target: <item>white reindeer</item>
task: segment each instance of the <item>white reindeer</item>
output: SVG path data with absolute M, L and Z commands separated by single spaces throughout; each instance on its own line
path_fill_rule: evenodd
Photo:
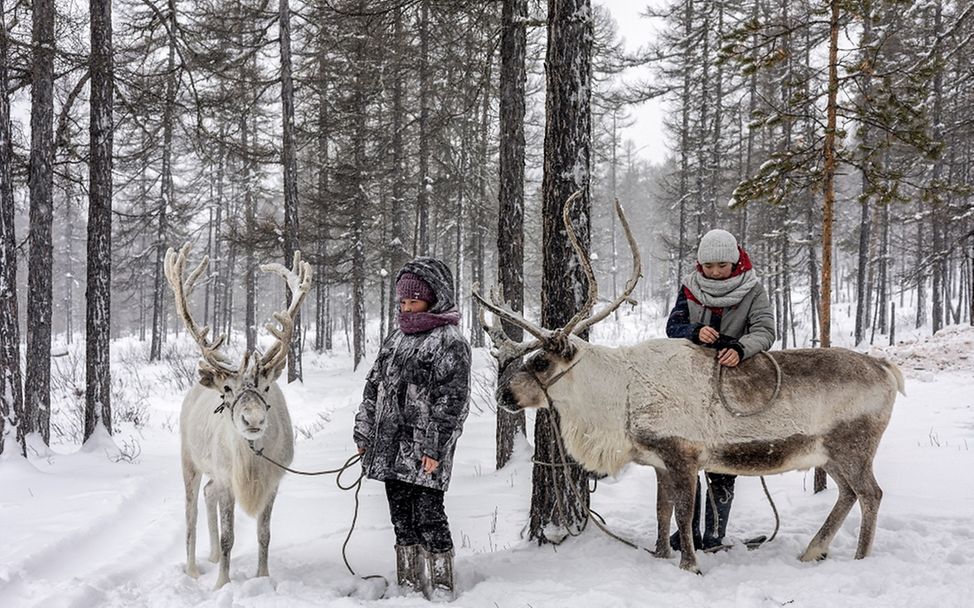
M 606 316 L 628 298 L 641 275 L 638 249 L 620 206 L 615 203 L 633 254 L 633 273 L 623 294 L 597 315 L 586 318 L 597 299 L 597 281 L 568 220 L 571 198 L 564 209 L 565 228 L 589 280 L 588 302 L 564 327 L 549 331 L 526 320 L 493 293 L 489 303 L 475 290 L 474 297 L 495 314 L 495 325 L 488 326 L 481 312 L 481 322 L 492 339 L 502 366 L 532 351 L 537 351 L 520 363 L 513 363 L 498 383 L 498 401 L 519 407 L 553 407 L 560 413 L 560 428 L 568 453 L 588 470 L 615 475 L 628 461 L 655 467 L 657 474 L 657 557 L 669 557 L 669 523 L 675 504 L 682 549 L 680 568 L 699 573 L 690 531 L 698 470 L 756 476 L 821 466 L 837 483 L 839 497 L 825 522 L 799 559 L 806 561 L 824 559 L 832 540 L 854 503 L 859 500 L 862 516 L 856 559 L 866 557 L 872 544 L 882 492 L 873 475 L 872 461 L 890 417 L 897 391 L 903 392 L 903 378 L 895 364 L 841 348 L 785 350 L 753 358 L 736 367 L 719 371 L 713 351 L 684 340 L 650 340 L 628 347 L 612 348 L 590 344 L 576 336 Z M 535 337 L 527 343 L 511 342 L 496 321 L 497 316 L 518 325 Z M 701 370 L 714 369 L 711 381 L 701 380 Z
M 217 589 L 229 582 L 230 554 L 234 540 L 234 505 L 237 500 L 245 512 L 259 520 L 257 533 L 259 546 L 257 577 L 269 575 L 267 563 L 271 513 L 283 470 L 256 455 L 258 451 L 287 467 L 293 459 L 293 431 L 284 395 L 276 383 L 285 366 L 295 318 L 311 283 L 311 267 L 295 253 L 293 266 L 290 270 L 279 264 L 262 265 L 261 270 L 280 275 L 287 283 L 291 296 L 290 305 L 273 316 L 281 326 L 266 325 L 277 341 L 262 355 L 246 352 L 240 366 L 234 367 L 220 350 L 225 334 L 212 342 L 208 340 L 209 327 L 198 327 L 188 310 L 188 298 L 197 280 L 209 264 L 207 256 L 184 281 L 183 276 L 190 245 L 186 244 L 178 254 L 170 247 L 165 258 L 165 273 L 175 297 L 177 311 L 203 353 L 199 368 L 201 379 L 184 398 L 180 416 L 181 454 L 185 493 L 187 574 L 195 578 L 200 575 L 195 556 L 199 488 L 203 474 L 209 479 L 204 488 L 210 544 L 210 562 L 220 561 Z

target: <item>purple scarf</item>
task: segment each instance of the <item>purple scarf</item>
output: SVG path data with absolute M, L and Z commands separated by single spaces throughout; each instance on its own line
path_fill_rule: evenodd
M 441 313 L 418 312 L 412 313 L 398 313 L 398 319 L 399 327 L 404 334 L 414 334 L 429 331 L 437 327 L 450 324 L 459 325 L 460 317 L 460 311 L 455 308 Z

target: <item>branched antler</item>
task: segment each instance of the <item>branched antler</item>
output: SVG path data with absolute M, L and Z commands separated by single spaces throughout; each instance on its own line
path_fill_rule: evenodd
M 571 195 L 563 207 L 563 220 L 569 240 L 579 260 L 580 265 L 586 277 L 588 285 L 587 299 L 583 305 L 565 325 L 554 332 L 554 336 L 559 338 L 570 335 L 581 320 L 588 316 L 597 301 L 598 295 L 598 285 L 591 264 L 588 251 L 583 248 L 573 227 L 570 215 L 571 210 L 574 204 L 583 194 L 583 190 L 578 190 Z
M 540 347 L 550 340 L 551 332 L 532 323 L 511 308 L 510 304 L 504 301 L 497 288 L 493 288 L 490 293 L 490 301 L 487 301 L 479 291 L 479 284 L 474 284 L 472 291 L 473 296 L 481 305 L 479 316 L 481 326 L 490 337 L 494 346 L 492 353 L 502 365 Z M 513 341 L 504 330 L 500 320 L 505 320 L 525 330 L 536 339 L 520 342 Z M 487 324 L 484 312 L 485 308 L 494 314 L 494 324 Z
M 632 273 L 626 284 L 624 291 L 610 304 L 598 313 L 584 320 L 574 330 L 574 334 L 580 334 L 612 313 L 624 302 L 636 303 L 630 297 L 642 275 L 641 268 L 641 256 L 629 223 L 618 200 L 615 199 L 615 210 L 620 219 L 623 229 L 633 257 L 632 264 Z
M 559 349 L 569 335 L 582 333 L 609 315 L 624 302 L 634 302 L 630 297 L 642 275 L 640 253 L 629 223 L 618 200 L 613 205 L 621 221 L 633 258 L 632 273 L 623 292 L 605 308 L 593 316 L 589 316 L 598 298 L 598 287 L 588 254 L 582 246 L 571 222 L 570 213 L 572 206 L 582 196 L 582 191 L 576 191 L 566 202 L 563 211 L 563 219 L 567 235 L 578 257 L 582 269 L 588 281 L 588 292 L 586 301 L 579 311 L 561 328 L 549 330 L 534 324 L 515 311 L 492 288 L 489 302 L 479 291 L 479 285 L 473 285 L 472 295 L 481 304 L 480 323 L 494 344 L 494 356 L 503 361 L 519 357 L 529 351 L 538 348 Z M 502 319 L 524 329 L 537 339 L 529 342 L 515 342 L 508 337 L 496 319 Z M 483 311 L 484 307 L 495 315 L 495 323 L 488 326 Z
M 183 282 L 182 278 L 192 244 L 186 242 L 177 254 L 173 248 L 169 248 L 165 256 L 164 269 L 166 277 L 175 296 L 176 309 L 188 331 L 200 347 L 202 356 L 201 368 L 214 372 L 229 374 L 236 374 L 238 370 L 220 349 L 226 337 L 223 333 L 213 343 L 207 339 L 210 329 L 207 325 L 201 328 L 193 319 L 189 311 L 188 300 L 198 279 L 208 267 L 209 259 L 207 255 Z
M 276 338 L 275 342 L 260 359 L 259 365 L 261 372 L 271 372 L 272 377 L 284 367 L 287 358 L 288 348 L 293 336 L 294 324 L 301 303 L 310 290 L 312 274 L 311 265 L 301 260 L 301 255 L 298 250 L 294 255 L 292 268 L 289 269 L 278 263 L 265 264 L 260 267 L 262 271 L 277 274 L 285 280 L 290 294 L 290 302 L 286 309 L 273 313 L 277 324 L 269 323 L 264 326 Z

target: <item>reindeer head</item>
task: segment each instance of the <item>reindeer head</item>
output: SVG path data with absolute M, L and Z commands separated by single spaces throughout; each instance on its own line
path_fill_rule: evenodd
M 208 255 L 183 281 L 183 276 L 190 247 L 187 242 L 177 254 L 171 247 L 167 252 L 165 260 L 165 274 L 175 297 L 177 311 L 183 320 L 187 330 L 200 347 L 202 356 L 199 364 L 200 384 L 219 393 L 222 401 L 215 413 L 228 410 L 235 428 L 247 440 L 258 440 L 264 433 L 268 410 L 272 403 L 284 401 L 275 382 L 284 370 L 298 310 L 311 285 L 311 269 L 309 263 L 301 261 L 300 251 L 295 253 L 291 270 L 277 263 L 260 266 L 262 271 L 277 274 L 286 281 L 291 300 L 285 309 L 274 313 L 275 322 L 265 326 L 276 340 L 265 352 L 245 352 L 241 364 L 234 366 L 220 348 L 227 337 L 223 334 L 213 341 L 208 340 L 209 326 L 199 327 L 189 312 L 188 299 L 198 279 L 208 267 Z
M 579 242 L 569 215 L 573 203 L 581 194 L 580 190 L 570 197 L 563 208 L 563 220 L 566 232 L 588 281 L 587 301 L 564 327 L 552 330 L 543 328 L 529 321 L 513 310 L 496 289 L 490 291 L 490 302 L 479 293 L 479 286 L 474 286 L 473 295 L 481 304 L 480 323 L 493 342 L 492 354 L 498 360 L 500 372 L 496 396 L 499 407 L 515 409 L 550 406 L 552 399 L 550 392 L 556 383 L 570 377 L 571 370 L 583 355 L 585 342 L 577 336 L 605 318 L 626 301 L 632 302 L 630 296 L 641 276 L 641 266 L 639 250 L 619 201 L 615 200 L 615 209 L 620 219 L 633 256 L 632 273 L 623 292 L 608 307 L 589 317 L 598 297 L 597 283 L 587 253 Z M 516 343 L 505 332 L 499 320 L 504 320 L 527 331 L 534 339 Z M 484 308 L 494 314 L 494 324 L 488 325 L 484 313 Z

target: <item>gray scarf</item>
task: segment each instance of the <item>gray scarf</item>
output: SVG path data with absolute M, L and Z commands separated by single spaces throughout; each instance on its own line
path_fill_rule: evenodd
M 737 276 L 722 280 L 709 279 L 699 272 L 695 270 L 684 278 L 683 283 L 693 294 L 703 306 L 714 308 L 723 308 L 737 305 L 754 286 L 757 282 L 757 277 L 753 270 L 749 270 Z

